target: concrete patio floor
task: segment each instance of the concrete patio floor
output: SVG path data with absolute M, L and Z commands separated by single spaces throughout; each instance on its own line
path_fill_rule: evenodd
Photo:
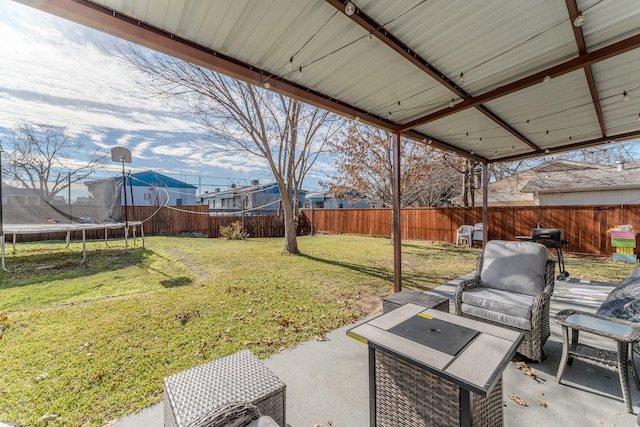
M 291 350 L 284 351 L 264 360 L 265 364 L 286 384 L 286 419 L 288 427 L 312 427 L 317 424 L 327 427 L 364 427 L 369 425 L 367 346 L 345 335 L 352 325 L 328 333 L 326 341 L 308 341 Z M 562 343 L 559 326 L 551 320 L 551 336 L 545 346 L 548 356 L 543 362 L 529 364 L 535 371 L 538 381 L 523 374 L 513 362 L 508 365 L 503 376 L 504 425 L 522 427 L 555 426 L 572 427 L 599 426 L 619 426 L 636 427 L 636 416 L 626 412 L 618 377 L 615 373 L 576 361 L 564 371 L 563 384 L 557 384 L 555 377 L 561 355 Z M 576 308 L 594 312 L 615 285 L 572 279 L 567 281 L 556 281 L 551 307 L 552 319 L 558 311 L 568 308 Z M 122 418 L 115 423 L 114 427 L 163 427 L 163 406 L 159 403 L 136 414 Z M 452 299 L 458 279 L 429 291 Z M 613 341 L 589 337 L 583 333 L 581 341 L 614 349 Z M 631 379 L 631 395 L 635 412 L 640 405 L 640 394 Z M 521 406 L 508 396 L 518 396 L 528 406 Z

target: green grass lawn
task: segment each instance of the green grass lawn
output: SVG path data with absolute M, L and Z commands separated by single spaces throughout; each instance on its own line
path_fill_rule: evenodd
M 100 426 L 162 400 L 162 377 L 248 347 L 262 358 L 358 320 L 379 306 L 380 297 L 393 291 L 393 249 L 388 239 L 333 235 L 299 238 L 301 257 L 283 253 L 283 239 L 252 239 L 241 241 L 149 236 L 145 250 L 137 246 L 125 253 L 122 242 L 113 242 L 108 249 L 103 242 L 88 243 L 88 263 L 80 265 L 80 244 L 74 243 L 68 249 L 61 243 L 19 244 L 17 254 L 7 247 L 7 264 L 11 273 L 0 273 L 0 421 L 12 421 L 27 425 L 70 426 Z M 473 270 L 479 249 L 407 241 L 403 246 L 403 286 L 424 291 Z M 604 260 L 566 257 L 567 269 L 573 277 L 618 282 L 636 266 Z

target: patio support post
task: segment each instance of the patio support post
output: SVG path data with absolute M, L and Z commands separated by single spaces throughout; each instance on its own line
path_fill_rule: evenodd
M 489 229 L 488 222 L 488 163 L 485 161 L 482 166 L 482 185 L 483 189 L 482 196 L 482 212 L 483 234 L 483 246 L 484 248 L 488 240 Z
M 402 290 L 401 278 L 402 274 L 401 239 L 401 218 L 400 175 L 400 132 L 394 132 L 392 136 L 393 153 L 392 154 L 392 175 L 393 211 L 392 235 L 394 250 L 394 292 L 396 293 Z

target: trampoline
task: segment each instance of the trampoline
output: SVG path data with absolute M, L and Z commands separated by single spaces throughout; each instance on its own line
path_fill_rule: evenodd
M 0 236 L 0 245 L 2 270 L 7 271 L 5 257 L 5 253 L 6 235 L 13 235 L 13 248 L 16 249 L 16 235 L 54 233 L 66 233 L 67 246 L 70 241 L 70 232 L 82 231 L 82 257 L 81 264 L 86 262 L 86 231 L 99 230 L 104 230 L 105 239 L 105 243 L 108 244 L 108 231 L 115 229 L 124 229 L 125 248 L 128 249 L 128 240 L 129 228 L 133 227 L 133 236 L 135 240 L 135 231 L 138 226 L 140 227 L 142 247 L 145 248 L 143 222 L 141 221 L 128 221 L 127 223 L 123 222 L 105 223 L 68 223 L 64 224 L 60 223 L 50 224 L 4 224 L 2 228 L 2 232 Z

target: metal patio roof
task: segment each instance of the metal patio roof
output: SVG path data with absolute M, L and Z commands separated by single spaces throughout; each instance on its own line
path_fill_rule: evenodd
M 640 132 L 640 3 L 636 0 L 399 0 L 257 0 L 16 0 L 20 2 L 134 42 L 323 107 L 361 121 L 390 130 L 485 163 L 514 160 L 639 138 Z M 573 24 L 579 14 L 583 19 L 583 26 Z

